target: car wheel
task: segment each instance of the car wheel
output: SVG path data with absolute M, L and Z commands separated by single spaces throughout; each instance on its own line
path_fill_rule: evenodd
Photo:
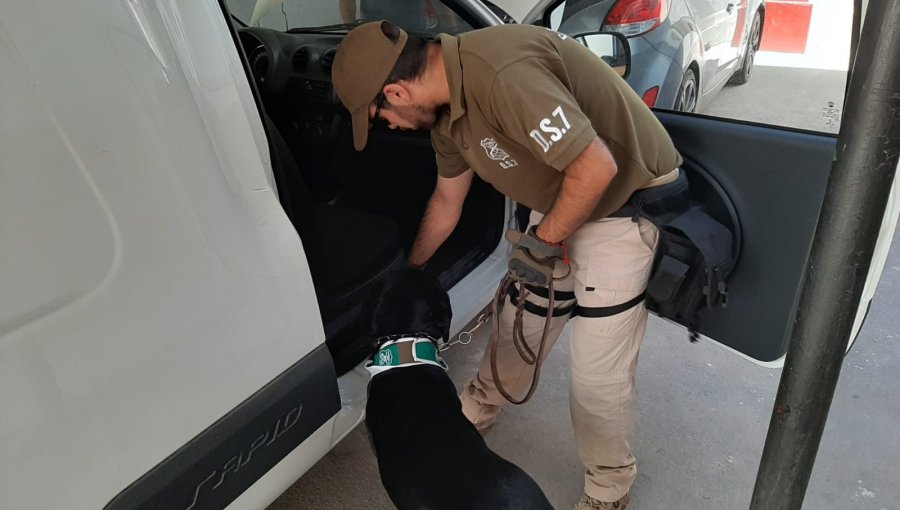
M 754 64 L 755 54 L 759 47 L 761 34 L 761 19 L 758 11 L 754 17 L 751 27 L 748 41 L 742 61 L 742 65 L 731 77 L 727 83 L 731 85 L 742 85 L 748 82 L 750 78 Z
M 696 74 L 692 68 L 688 68 L 684 75 L 678 91 L 673 109 L 676 111 L 689 112 L 694 112 L 697 106 L 698 90 L 698 86 Z

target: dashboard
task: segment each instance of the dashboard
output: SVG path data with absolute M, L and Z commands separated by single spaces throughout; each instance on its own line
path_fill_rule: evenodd
M 333 89 L 331 78 L 331 73 L 337 47 L 343 38 L 343 34 L 302 33 L 289 33 L 258 27 L 245 27 L 238 30 L 238 37 L 247 57 L 250 71 L 268 113 L 280 126 L 283 135 L 297 148 L 311 150 L 323 148 L 336 137 L 345 113 Z
M 338 35 L 308 34 L 292 34 L 259 27 L 248 27 L 239 29 L 239 38 L 247 56 L 252 74 L 261 94 L 265 97 L 280 96 L 291 96 L 300 100 L 329 105 L 339 105 L 331 83 L 331 71 L 337 47 L 344 36 Z

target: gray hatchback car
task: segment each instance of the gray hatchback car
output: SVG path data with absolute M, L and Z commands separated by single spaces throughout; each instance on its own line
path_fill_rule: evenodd
M 695 112 L 727 83 L 737 85 L 746 83 L 752 72 L 755 53 L 759 48 L 766 11 L 765 0 L 574 0 L 570 1 L 546 0 L 538 3 L 525 18 L 523 22 L 543 25 L 573 36 L 602 29 L 622 33 L 630 39 L 632 71 L 626 80 L 649 106 L 688 112 Z

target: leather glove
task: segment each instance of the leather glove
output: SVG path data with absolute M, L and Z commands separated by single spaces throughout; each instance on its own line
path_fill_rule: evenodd
M 520 282 L 539 286 L 547 286 L 552 278 L 556 260 L 566 260 L 565 247 L 563 243 L 557 244 L 550 244 L 537 237 L 535 225 L 525 233 L 512 229 L 507 230 L 506 237 L 510 242 L 516 245 L 510 256 L 508 273 Z

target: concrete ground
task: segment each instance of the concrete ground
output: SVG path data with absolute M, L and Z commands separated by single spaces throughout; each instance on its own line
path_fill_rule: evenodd
M 839 129 L 847 72 L 842 71 L 755 66 L 750 80 L 742 86 L 726 86 L 706 104 L 702 105 L 698 113 L 719 117 L 836 134 Z
M 749 505 L 781 370 L 760 367 L 709 342 L 690 344 L 682 327 L 651 317 L 637 374 L 639 416 L 633 442 L 639 474 L 632 492 L 633 510 L 745 510 Z M 900 236 L 896 236 L 870 315 L 855 345 L 847 356 L 803 508 L 873 510 L 900 509 L 900 397 L 900 317 L 895 310 L 900 298 Z M 546 363 L 539 391 L 526 406 L 509 406 L 486 438 L 490 447 L 532 474 L 557 509 L 569 509 L 581 495 L 583 470 L 575 449 L 568 409 L 568 330 Z M 701 113 L 836 133 L 838 126 L 828 120 L 835 112 L 822 111 L 830 100 L 839 108 L 843 97 L 844 72 L 804 71 L 759 66 L 747 86 L 725 88 Z M 388 509 L 393 508 L 380 483 L 376 461 L 369 446 L 364 427 L 360 426 L 269 508 L 273 510 Z M 469 346 L 452 348 L 447 355 L 451 376 L 458 386 L 474 373 L 485 349 L 488 330 L 485 326 Z M 443 473 L 448 491 L 458 490 L 452 472 Z
M 690 344 L 682 327 L 651 317 L 638 369 L 639 415 L 633 445 L 640 473 L 632 492 L 634 510 L 676 509 L 741 510 L 748 508 L 781 370 L 762 368 L 709 342 Z M 874 510 L 900 509 L 900 485 L 896 473 L 900 465 L 900 334 L 900 317 L 895 310 L 900 297 L 900 235 L 896 235 L 869 317 L 846 360 L 803 508 Z M 557 509 L 569 509 L 582 493 L 582 468 L 575 449 L 568 409 L 568 331 L 546 363 L 540 387 L 529 404 L 508 407 L 486 438 L 490 447 L 532 474 Z M 369 445 L 363 425 L 359 427 L 273 504 L 270 510 L 393 509 L 380 483 L 376 462 Z M 459 385 L 476 370 L 487 340 L 487 328 L 483 328 L 471 345 L 448 350 L 451 377 Z M 437 474 L 446 477 L 448 491 L 462 489 L 455 486 L 453 472 Z

